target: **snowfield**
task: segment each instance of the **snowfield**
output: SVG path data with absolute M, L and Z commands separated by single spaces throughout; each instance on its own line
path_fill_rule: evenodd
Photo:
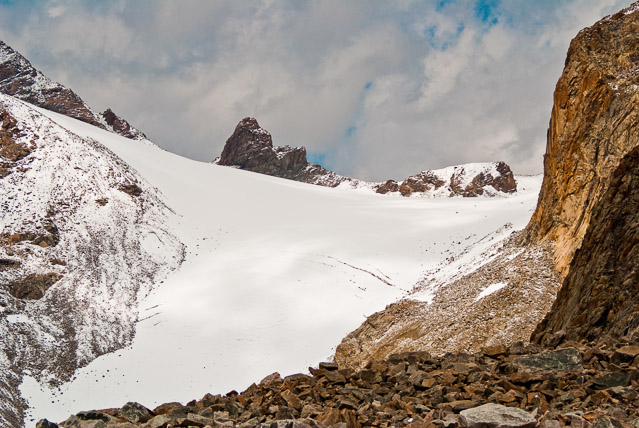
M 77 135 L 97 140 L 127 163 L 152 186 L 156 187 L 165 204 L 178 215 L 166 217 L 167 224 L 162 225 L 186 245 L 186 260 L 148 295 L 139 301 L 139 318 L 135 339 L 130 347 L 101 357 L 76 372 L 74 379 L 54 390 L 26 375 L 20 390 L 30 406 L 25 422 L 29 426 L 42 417 L 58 422 L 82 410 L 123 406 L 126 401 L 137 401 L 151 408 L 160 403 L 174 401 L 186 402 L 206 394 L 242 390 L 275 371 L 285 375 L 307 371 L 307 367 L 330 358 L 340 340 L 364 321 L 365 317 L 406 295 L 425 274 L 454 256 L 464 253 L 488 236 L 505 238 L 504 225 L 511 224 L 510 231 L 524 228 L 536 204 L 542 177 L 517 177 L 520 192 L 510 197 L 446 198 L 410 198 L 314 186 L 186 159 L 162 150 L 148 141 L 133 141 L 46 110 L 38 111 Z M 151 234 L 145 244 L 149 252 L 158 246 Z

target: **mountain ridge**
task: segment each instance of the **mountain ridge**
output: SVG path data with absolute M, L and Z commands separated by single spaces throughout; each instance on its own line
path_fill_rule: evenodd
M 92 110 L 76 93 L 62 85 L 50 79 L 34 67 L 27 59 L 4 42 L 0 40 L 0 92 L 17 98 L 46 109 L 66 115 L 135 140 L 146 139 L 145 134 L 132 126 L 124 119 L 118 116 L 109 108 L 100 114 Z
M 296 181 L 328 187 L 341 187 L 355 189 L 371 189 L 380 194 L 400 194 L 405 197 L 416 196 L 434 197 L 451 196 L 473 197 L 478 196 L 493 196 L 513 194 L 517 192 L 517 183 L 509 166 L 503 162 L 467 164 L 435 170 L 426 170 L 409 177 L 400 183 L 393 180 L 382 182 L 369 182 L 340 175 L 319 165 L 308 162 L 305 147 L 275 147 L 270 133 L 259 125 L 255 118 L 247 117 L 240 121 L 226 143 L 221 154 L 213 163 L 224 166 L 228 166 Z

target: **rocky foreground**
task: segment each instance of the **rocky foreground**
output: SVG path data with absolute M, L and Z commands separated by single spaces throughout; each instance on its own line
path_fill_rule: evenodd
M 558 350 L 519 343 L 506 348 L 502 346 L 489 347 L 476 354 L 450 354 L 436 358 L 425 352 L 404 353 L 391 356 L 388 360 L 371 362 L 362 370 L 342 369 L 333 363 L 321 363 L 318 368 L 310 368 L 310 375 L 298 374 L 283 378 L 276 372 L 241 393 L 232 391 L 223 396 L 209 394 L 185 404 L 167 403 L 150 410 L 137 403 L 127 403 L 121 408 L 77 413 L 58 425 L 44 420 L 37 423 L 37 428 L 68 427 L 88 428 L 131 427 L 166 428 L 171 427 L 353 428 L 370 427 L 452 428 L 460 427 L 530 427 L 559 428 L 565 426 L 581 428 L 619 428 L 639 426 L 639 336 L 616 342 L 607 337 L 595 343 L 569 343 Z M 558 341 L 563 338 L 559 334 L 554 338 Z

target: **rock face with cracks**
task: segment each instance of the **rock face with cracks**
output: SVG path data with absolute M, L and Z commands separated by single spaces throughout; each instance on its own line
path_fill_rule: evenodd
M 605 334 L 619 337 L 639 330 L 639 146 L 624 157 L 612 176 L 606 192 L 593 208 L 589 227 L 580 248 L 576 253 L 567 276 L 551 310 L 533 334 L 534 341 L 542 342 L 549 340 L 559 331 L 568 340 L 584 337 L 593 339 Z
M 639 2 L 581 31 L 571 42 L 563 72 L 556 86 L 544 160 L 544 179 L 537 208 L 527 228 L 531 241 L 552 241 L 557 267 L 564 278 L 567 274 L 575 251 L 580 247 L 591 221 L 593 210 L 610 186 L 613 173 L 625 155 L 639 144 L 639 36 Z

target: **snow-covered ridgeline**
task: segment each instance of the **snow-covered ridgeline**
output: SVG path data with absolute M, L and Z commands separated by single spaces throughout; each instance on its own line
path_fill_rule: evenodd
M 155 284 L 183 260 L 183 245 L 166 225 L 175 215 L 164 202 L 162 196 L 130 167 L 98 142 L 77 136 L 56 124 L 29 105 L 9 96 L 0 95 L 0 108 L 16 120 L 20 132 L 14 143 L 32 150 L 26 157 L 5 166 L 10 173 L 0 180 L 0 193 L 2 197 L 0 224 L 0 258 L 15 263 L 0 270 L 0 321 L 1 365 L 5 361 L 15 374 L 28 373 L 44 384 L 54 385 L 69 378 L 77 367 L 88 363 L 101 354 L 120 348 L 131 341 L 138 318 L 138 301 L 149 293 Z M 9 291 L 12 284 L 38 274 L 53 274 L 61 278 L 38 300 L 15 299 Z M 54 225 L 59 242 L 55 245 L 36 245 L 28 239 L 14 237 L 40 233 L 43 224 Z M 11 412 L 0 408 L 0 425 L 6 424 Z M 14 394 L 9 385 L 4 385 L 4 394 Z M 8 378 L 4 369 L 0 385 Z

